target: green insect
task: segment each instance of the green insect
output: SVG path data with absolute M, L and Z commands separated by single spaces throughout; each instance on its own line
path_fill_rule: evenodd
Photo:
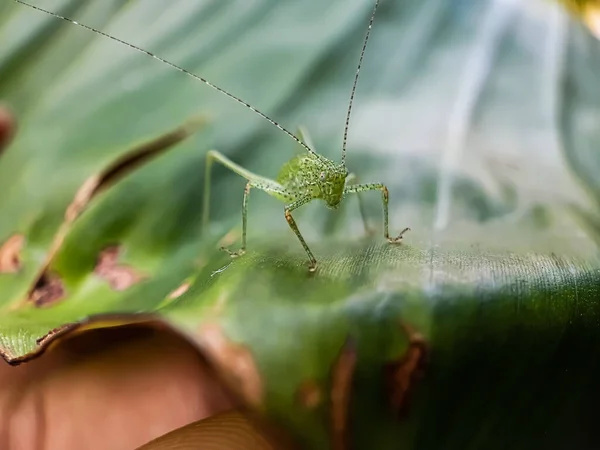
M 283 165 L 276 180 L 257 175 L 247 170 L 216 151 L 209 151 L 206 157 L 206 167 L 203 212 L 204 230 L 208 224 L 210 192 L 210 172 L 213 161 L 218 162 L 247 180 L 244 192 L 242 207 L 242 240 L 240 249 L 234 252 L 224 248 L 232 257 L 242 256 L 246 250 L 248 200 L 251 189 L 261 190 L 285 203 L 284 210 L 284 217 L 302 245 L 308 256 L 310 273 L 317 269 L 317 261 L 301 233 L 292 215 L 294 210 L 316 199 L 322 199 L 330 209 L 337 209 L 347 194 L 358 194 L 368 191 L 380 191 L 382 196 L 384 236 L 389 243 L 399 243 L 409 228 L 403 229 L 397 237 L 390 237 L 388 227 L 388 209 L 389 195 L 387 187 L 381 183 L 356 184 L 357 177 L 348 171 L 345 163 L 347 138 L 353 101 L 361 67 L 379 0 L 376 0 L 363 44 L 347 111 L 342 150 L 341 162 L 337 163 L 318 154 L 314 150 L 306 131 L 300 130 L 297 136 L 251 105 L 205 79 L 148 51 L 98 30 L 65 17 L 19 0 L 15 0 L 16 2 L 77 25 L 134 49 L 200 81 L 248 108 L 289 136 L 307 152 L 296 156 Z M 359 206 L 362 219 L 367 231 L 368 227 L 362 201 L 359 195 Z

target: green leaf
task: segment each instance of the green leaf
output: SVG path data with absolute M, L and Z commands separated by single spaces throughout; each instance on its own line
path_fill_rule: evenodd
M 0 262 L 8 254 L 18 270 L 0 274 L 0 352 L 13 364 L 35 357 L 57 338 L 75 330 L 160 319 L 197 344 L 246 404 L 263 413 L 309 448 L 392 448 L 594 448 L 600 441 L 591 421 L 597 404 L 595 382 L 600 371 L 595 356 L 600 278 L 600 188 L 597 183 L 600 92 L 595 74 L 600 60 L 600 43 L 556 6 L 545 2 L 431 1 L 381 2 L 361 74 L 349 132 L 348 165 L 364 181 L 382 182 L 389 186 L 392 230 L 412 227 L 401 246 L 391 246 L 381 236 L 381 203 L 376 193 L 364 197 L 376 236 L 364 238 L 356 201 L 350 198 L 334 213 L 314 201 L 294 216 L 321 266 L 315 275 L 307 274 L 306 257 L 283 217 L 282 204 L 257 192 L 250 198 L 248 254 L 232 261 L 218 246 L 238 243 L 243 180 L 224 170 L 215 170 L 209 230 L 200 230 L 204 156 L 213 148 L 253 171 L 271 177 L 296 150 L 296 143 L 246 108 L 155 59 L 61 20 L 12 4 L 0 25 L 0 40 L 9 44 L 0 51 L 0 97 L 9 103 L 19 119 L 19 135 L 0 160 Z M 66 15 L 168 59 L 220 85 L 292 129 L 305 124 L 320 154 L 338 160 L 350 90 L 372 5 L 371 0 L 282 2 L 173 2 L 169 9 L 154 1 L 98 2 L 47 0 L 35 4 Z M 72 223 L 65 213 L 92 178 L 162 141 L 167 143 L 132 172 L 102 187 Z M 166 135 L 194 116 L 208 117 L 208 124 L 192 136 L 165 142 Z

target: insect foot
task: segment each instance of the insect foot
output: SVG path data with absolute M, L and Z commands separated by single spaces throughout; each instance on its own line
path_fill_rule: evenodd
M 398 236 L 394 238 L 390 237 L 387 238 L 387 239 L 389 243 L 400 243 L 402 240 L 404 234 L 408 231 L 410 231 L 410 228 L 408 227 L 404 229 L 403 229 Z
M 229 254 L 230 257 L 235 258 L 236 258 L 245 254 L 245 249 L 241 249 L 237 251 L 232 251 L 225 247 L 220 247 L 220 250 L 225 252 Z

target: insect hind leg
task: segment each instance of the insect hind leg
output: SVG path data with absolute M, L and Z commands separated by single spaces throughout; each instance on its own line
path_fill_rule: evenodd
M 244 193 L 242 207 L 242 243 L 240 249 L 237 251 L 232 251 L 225 247 L 221 247 L 220 250 L 227 252 L 231 257 L 236 257 L 241 256 L 245 253 L 246 249 L 247 222 L 248 199 L 251 187 L 252 187 L 251 182 L 248 182 L 244 189 Z
M 309 258 L 309 272 L 314 273 L 317 268 L 317 261 L 307 244 L 290 212 L 311 201 L 313 199 L 310 197 L 304 197 L 299 199 L 292 203 L 285 206 L 284 211 L 285 218 L 288 224 L 299 240 L 307 254 Z

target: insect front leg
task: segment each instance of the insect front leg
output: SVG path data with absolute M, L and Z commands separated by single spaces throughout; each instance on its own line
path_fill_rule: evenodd
M 359 193 L 367 191 L 379 190 L 382 194 L 382 198 L 384 221 L 384 237 L 391 243 L 397 243 L 401 241 L 404 233 L 410 230 L 410 228 L 403 229 L 398 236 L 390 238 L 388 226 L 388 211 L 389 193 L 387 187 L 380 183 L 371 183 L 367 184 L 349 185 L 344 190 L 344 194 L 355 193 Z
M 314 256 L 308 246 L 294 220 L 291 214 L 292 211 L 307 203 L 313 199 L 310 197 L 305 197 L 285 206 L 284 211 L 285 218 L 293 232 L 294 232 L 301 243 L 307 254 L 310 262 L 309 267 L 309 272 L 315 272 L 317 268 L 317 262 Z

